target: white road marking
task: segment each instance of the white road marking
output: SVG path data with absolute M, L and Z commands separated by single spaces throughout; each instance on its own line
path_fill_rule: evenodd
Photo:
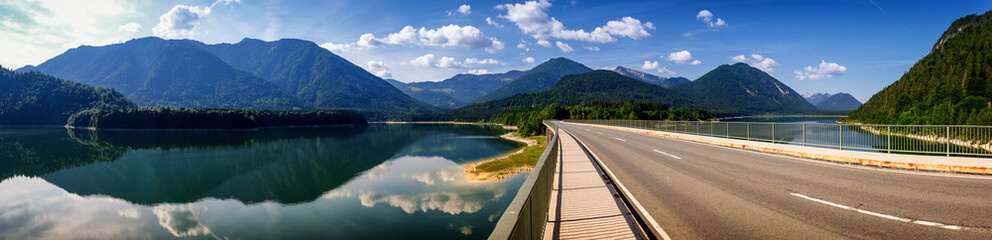
M 847 210 L 851 210 L 859 213 L 868 215 L 902 222 L 909 223 L 933 227 L 939 227 L 952 230 L 961 230 L 966 228 L 959 226 L 933 222 L 921 220 L 916 220 L 908 218 L 894 216 L 870 211 L 847 206 L 831 202 L 824 200 L 811 197 L 802 194 L 796 193 L 789 193 L 791 195 L 808 200 L 819 203 L 843 209 Z
M 598 134 L 603 135 L 605 135 L 601 132 L 597 132 Z
M 680 159 L 682 158 L 665 152 L 660 151 L 656 149 L 654 149 L 654 153 L 655 152 L 669 156 L 676 159 Z
M 616 138 L 614 139 L 624 142 L 626 142 L 626 140 L 619 138 L 614 137 Z

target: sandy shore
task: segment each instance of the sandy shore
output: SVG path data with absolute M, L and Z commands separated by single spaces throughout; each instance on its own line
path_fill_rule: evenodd
M 488 182 L 501 179 L 523 171 L 528 171 L 533 169 L 533 167 L 519 167 L 492 172 L 482 172 L 476 171 L 476 167 L 485 163 L 505 159 L 515 155 L 523 153 L 525 148 L 537 145 L 537 141 L 529 139 L 522 138 L 515 135 L 511 132 L 500 136 L 502 138 L 527 144 L 526 147 L 512 153 L 506 155 L 491 159 L 477 162 L 466 165 L 463 169 L 463 171 L 469 182 L 480 183 Z

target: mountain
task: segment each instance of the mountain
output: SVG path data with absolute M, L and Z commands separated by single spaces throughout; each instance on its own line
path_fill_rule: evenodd
M 826 93 L 812 93 L 814 94 L 806 93 L 800 93 L 800 95 L 806 99 L 810 104 L 816 105 L 833 96 L 832 94 Z
M 288 109 L 299 106 L 299 102 L 296 98 L 281 91 L 278 86 L 250 73 L 234 69 L 216 57 L 196 46 L 185 41 L 171 40 L 149 37 L 101 47 L 83 46 L 69 50 L 35 67 L 27 66 L 17 71 L 38 71 L 60 78 L 101 87 L 115 89 L 142 106 L 169 107 L 213 108 Z
M 454 110 L 451 115 L 467 119 L 474 119 L 489 114 L 508 111 L 539 109 L 552 103 L 557 103 L 565 106 L 589 102 L 643 102 L 662 103 L 670 105 L 681 106 L 693 105 L 693 101 L 681 94 L 670 89 L 630 78 L 609 70 L 599 70 L 581 74 L 576 74 L 564 76 L 553 86 L 543 91 L 516 95 L 508 98 L 488 102 L 473 104 Z
M 518 78 L 486 95 L 479 98 L 472 102 L 479 103 L 507 98 L 518 94 L 534 92 L 545 90 L 554 85 L 565 75 L 586 73 L 593 70 L 581 64 L 566 58 L 559 57 L 550 59 L 529 70 Z
M 731 65 L 722 65 L 700 77 L 694 81 L 676 86 L 674 90 L 690 95 L 699 100 L 705 110 L 720 114 L 750 114 L 773 113 L 804 113 L 813 112 L 817 109 L 792 89 L 766 73 L 743 63 L 739 63 Z
M 844 111 L 855 110 L 863 104 L 848 93 L 838 93 L 833 95 L 827 99 L 815 105 L 819 109 L 825 110 L 840 111 Z
M 949 124 L 992 125 L 992 60 L 992 10 L 981 15 L 971 15 L 955 20 L 940 37 L 932 48 L 930 53 L 915 64 L 901 78 L 874 95 L 858 109 L 850 114 L 849 121 L 878 124 Z
M 114 90 L 95 87 L 63 80 L 37 72 L 18 73 L 0 67 L 0 124 L 33 125 L 65 125 L 70 115 L 83 110 L 94 108 L 108 109 L 135 108 L 136 105 Z
M 621 66 L 617 66 L 613 71 L 625 76 L 638 80 L 668 88 L 676 86 L 683 83 L 690 82 L 689 80 L 683 77 L 666 78 L 653 75 L 643 72 Z
M 523 71 L 514 70 L 505 73 L 483 74 L 458 74 L 450 78 L 437 82 L 417 82 L 405 83 L 393 80 L 390 83 L 408 95 L 418 100 L 437 106 L 447 108 L 459 107 L 464 105 L 501 87 L 523 75 Z
M 262 77 L 305 102 L 306 106 L 319 109 L 338 108 L 351 108 L 365 111 L 426 112 L 436 111 L 438 109 L 404 94 L 384 80 L 368 72 L 362 68 L 312 42 L 294 39 L 286 39 L 270 42 L 247 38 L 236 44 L 223 44 L 209 45 L 190 40 L 183 40 L 206 50 L 233 67 Z

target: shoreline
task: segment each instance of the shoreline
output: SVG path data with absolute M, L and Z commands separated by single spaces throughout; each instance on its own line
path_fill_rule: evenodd
M 512 134 L 515 132 L 511 132 L 500 136 L 502 138 L 526 144 L 524 147 L 514 152 L 501 156 L 468 164 L 463 167 L 463 172 L 470 183 L 482 183 L 489 182 L 505 178 L 505 177 L 514 175 L 521 172 L 532 170 L 534 166 L 526 167 L 516 167 L 495 172 L 477 172 L 476 167 L 483 164 L 509 158 L 523 153 L 528 148 L 538 145 L 538 141 L 522 138 Z

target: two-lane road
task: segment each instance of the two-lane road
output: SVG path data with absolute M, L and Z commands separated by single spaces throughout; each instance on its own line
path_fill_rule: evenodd
M 903 171 L 837 164 L 741 150 L 605 128 L 563 123 L 559 127 L 575 136 L 610 169 L 673 239 L 992 239 L 992 177 Z

